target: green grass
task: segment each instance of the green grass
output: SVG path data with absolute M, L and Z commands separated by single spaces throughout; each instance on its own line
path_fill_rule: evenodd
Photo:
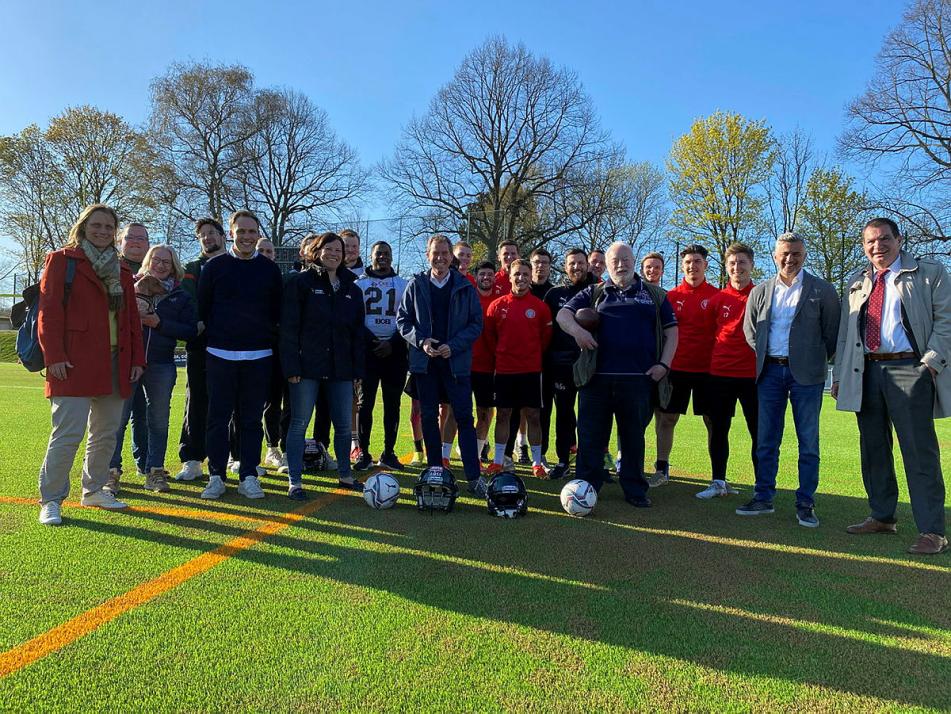
M 13 330 L 4 330 L 0 332 L 0 363 L 16 363 L 17 359 L 15 343 L 17 332 Z
M 795 438 L 788 425 L 774 517 L 737 518 L 732 511 L 750 492 L 749 444 L 740 418 L 735 422 L 731 474 L 743 495 L 704 503 L 694 498 L 709 468 L 700 420 L 689 416 L 678 426 L 672 483 L 651 493 L 656 507 L 647 511 L 628 508 L 615 486 L 606 486 L 594 515 L 583 520 L 566 517 L 557 502 L 558 485 L 530 480 L 530 514 L 513 522 L 489 518 L 483 505 L 465 496 L 451 516 L 418 513 L 408 499 L 415 471 L 400 479 L 407 495 L 395 510 L 375 513 L 357 496 L 345 496 L 270 538 L 0 681 L 0 708 L 17 710 L 118 711 L 531 710 L 535 711 L 730 710 L 949 710 L 951 701 L 951 558 L 916 559 L 904 553 L 915 531 L 902 480 L 899 537 L 850 538 L 842 529 L 865 516 L 854 416 L 838 413 L 828 400 L 822 414 L 822 475 L 816 510 L 823 524 L 816 531 L 799 527 L 794 519 Z M 35 506 L 0 505 L 0 653 L 243 533 L 256 524 L 154 514 L 65 509 L 66 526 L 55 530 L 37 525 Z M 40 378 L 15 365 L 0 365 L 0 496 L 36 497 L 36 476 L 48 437 L 49 414 Z M 248 503 L 231 491 L 220 503 L 200 503 L 198 484 L 177 485 L 166 496 L 146 493 L 129 478 L 128 501 L 139 506 L 169 505 L 268 518 L 291 510 L 282 479 L 272 472 L 264 481 L 268 499 Z M 334 482 L 330 474 L 304 478 L 313 493 L 326 490 Z M 951 422 L 938 422 L 948 470 Z M 174 422 L 182 412 L 183 372 L 173 401 Z M 398 452 L 412 451 L 405 432 Z M 178 466 L 171 443 L 168 466 Z

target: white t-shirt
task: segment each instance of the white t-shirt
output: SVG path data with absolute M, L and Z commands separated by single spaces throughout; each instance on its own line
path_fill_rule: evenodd
M 396 318 L 397 312 L 407 285 L 407 281 L 395 274 L 385 277 L 375 277 L 364 274 L 356 283 L 364 294 L 365 322 L 365 327 L 380 340 L 390 339 L 397 330 Z

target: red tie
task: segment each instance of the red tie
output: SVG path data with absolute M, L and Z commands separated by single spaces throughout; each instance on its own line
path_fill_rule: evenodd
M 886 270 L 881 270 L 876 275 L 874 286 L 868 301 L 866 320 L 866 336 L 865 343 L 869 352 L 875 352 L 881 345 L 881 325 L 884 303 L 885 281 Z

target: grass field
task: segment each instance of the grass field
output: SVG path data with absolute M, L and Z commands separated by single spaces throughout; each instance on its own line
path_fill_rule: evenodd
M 951 557 L 914 558 L 904 553 L 916 534 L 906 496 L 899 510 L 899 537 L 846 536 L 843 527 L 867 515 L 859 471 L 856 422 L 826 403 L 822 416 L 822 467 L 816 531 L 797 526 L 794 511 L 795 439 L 789 425 L 774 516 L 739 518 L 732 510 L 750 495 L 749 444 L 737 419 L 731 473 L 742 495 L 705 503 L 694 498 L 709 469 L 699 418 L 687 417 L 678 429 L 671 484 L 652 492 L 655 508 L 637 511 L 624 503 L 617 486 L 606 486 L 592 517 L 568 518 L 557 503 L 559 485 L 529 479 L 530 514 L 513 522 L 491 519 L 483 504 L 464 496 L 450 516 L 418 513 L 408 500 L 415 471 L 401 478 L 405 499 L 392 511 L 374 512 L 357 495 L 334 492 L 332 474 L 304 479 L 315 498 L 303 507 L 285 498 L 285 480 L 272 473 L 263 481 L 269 498 L 249 503 L 231 491 L 221 502 L 201 502 L 199 484 L 174 485 L 170 494 L 150 494 L 128 477 L 123 498 L 135 507 L 122 514 L 67 506 L 63 528 L 45 528 L 36 523 L 36 476 L 48 437 L 49 413 L 39 377 L 0 363 L 0 709 L 23 711 L 325 711 L 330 709 L 406 711 L 509 710 L 557 711 L 706 710 L 951 710 Z M 951 470 L 951 421 L 938 423 L 946 473 Z M 183 372 L 173 402 L 173 423 L 182 412 Z M 175 444 L 170 444 L 168 466 L 176 471 Z M 406 433 L 398 453 L 412 451 Z M 78 467 L 71 500 L 79 500 Z

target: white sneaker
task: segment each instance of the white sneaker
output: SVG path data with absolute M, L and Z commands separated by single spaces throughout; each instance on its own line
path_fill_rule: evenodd
M 97 507 L 110 510 L 115 510 L 124 509 L 128 507 L 126 503 L 117 500 L 112 492 L 104 489 L 82 497 L 81 502 L 83 506 Z
M 724 481 L 715 480 L 704 490 L 696 494 L 696 498 L 706 500 L 727 495 L 728 491 Z
M 265 497 L 265 494 L 262 489 L 258 478 L 254 476 L 247 476 L 244 480 L 239 483 L 237 490 L 239 494 L 251 499 L 260 499 Z
M 219 498 L 226 493 L 227 487 L 221 477 L 213 474 L 209 479 L 209 483 L 205 488 L 200 495 L 200 498 L 210 500 Z
M 61 507 L 59 503 L 54 501 L 43 503 L 39 516 L 39 523 L 45 525 L 59 525 L 62 523 L 61 512 Z
M 281 474 L 285 474 L 289 473 L 289 468 L 286 454 L 282 454 L 279 465 L 278 464 L 277 472 Z
M 508 471 L 514 471 L 515 467 L 515 464 L 512 458 L 507 455 L 505 455 L 503 459 L 503 470 Z
M 727 481 L 724 482 L 726 490 L 726 493 L 730 495 L 737 495 L 741 492 Z
M 279 448 L 275 447 L 268 447 L 265 459 L 265 465 L 274 467 L 278 467 L 281 465 L 283 457 Z
M 233 460 L 229 458 L 227 466 L 227 470 L 234 475 L 239 475 L 240 469 L 240 462 Z
M 202 477 L 202 465 L 200 461 L 190 460 L 184 463 L 180 472 L 175 477 L 175 481 L 192 481 Z

